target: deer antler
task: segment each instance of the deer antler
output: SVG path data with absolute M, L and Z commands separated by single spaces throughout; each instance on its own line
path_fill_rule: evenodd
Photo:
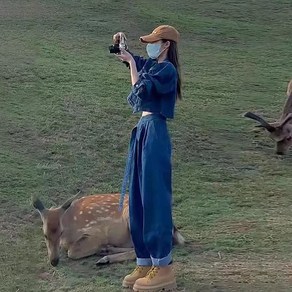
M 244 118 L 245 117 L 258 121 L 261 125 L 263 127 L 269 131 L 269 132 L 273 132 L 275 131 L 275 127 L 272 126 L 267 122 L 263 119 L 257 115 L 251 112 L 248 112 L 244 114 Z

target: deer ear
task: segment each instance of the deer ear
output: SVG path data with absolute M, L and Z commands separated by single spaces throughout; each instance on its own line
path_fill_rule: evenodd
M 43 204 L 40 199 L 36 198 L 33 198 L 33 200 L 32 204 L 35 209 L 41 214 L 45 211 L 43 210 L 46 210 L 45 206 Z
M 81 192 L 80 190 L 78 193 L 66 201 L 61 207 L 62 209 L 67 210 L 71 205 L 74 200 L 76 200 Z
M 287 95 L 288 97 L 292 96 L 292 80 L 290 80 L 289 84 L 288 82 L 287 91 Z
M 283 122 L 282 120 L 279 126 L 280 128 L 284 126 L 286 124 L 292 120 L 292 113 L 290 113 L 284 118 Z
M 274 132 L 275 131 L 275 127 L 272 126 L 262 118 L 255 114 L 251 112 L 248 112 L 244 114 L 244 118 L 245 117 L 258 121 L 260 123 L 260 127 L 262 127 L 266 129 L 266 130 L 270 132 Z

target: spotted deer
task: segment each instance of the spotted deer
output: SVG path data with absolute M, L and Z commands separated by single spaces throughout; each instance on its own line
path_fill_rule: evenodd
M 60 248 L 64 249 L 67 253 L 68 257 L 72 259 L 78 259 L 95 254 L 104 255 L 96 264 L 102 264 L 120 262 L 127 260 L 131 260 L 136 258 L 131 239 L 129 225 L 129 216 L 128 199 L 125 200 L 123 209 L 119 210 L 119 204 L 120 194 L 100 194 L 82 197 L 78 199 L 75 195 L 59 207 L 47 209 L 39 199 L 33 200 L 33 205 L 40 214 L 43 224 L 43 230 L 49 258 L 51 265 L 55 266 L 58 265 Z M 173 233 L 173 242 L 180 245 L 184 244 L 184 238 L 174 226 Z
M 269 123 L 262 118 L 255 114 L 250 112 L 245 113 L 244 116 L 257 121 L 260 123 L 259 127 L 263 127 L 268 131 L 270 136 L 276 143 L 276 153 L 280 155 L 286 154 L 292 144 L 292 80 L 288 83 L 287 92 L 287 99 L 283 109 L 282 114 L 278 122 Z

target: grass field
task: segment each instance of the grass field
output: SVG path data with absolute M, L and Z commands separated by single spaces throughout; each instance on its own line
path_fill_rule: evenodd
M 53 1 L 22 0 L 6 1 L 0 0 L 0 221 L 0 291 L 26 292 L 31 291 L 121 291 L 120 284 L 124 275 L 134 267 L 133 262 L 98 268 L 94 265 L 96 257 L 73 261 L 63 258 L 57 269 L 49 266 L 39 217 L 31 206 L 30 197 L 39 195 L 48 206 L 56 206 L 81 189 L 84 194 L 114 192 L 120 191 L 130 131 L 140 117 L 132 114 L 126 100 L 130 87 L 129 71 L 107 52 L 112 36 L 116 31 L 125 31 L 132 51 L 144 55 L 145 47 L 137 41 L 139 36 L 148 33 L 156 26 L 163 23 L 174 25 L 181 33 L 180 49 L 183 78 L 183 100 L 177 104 L 176 117 L 169 125 L 173 141 L 174 199 L 174 220 L 189 243 L 183 248 L 175 248 L 174 253 L 179 291 L 221 292 L 226 291 L 292 291 L 292 249 L 291 178 L 292 154 L 282 157 L 275 156 L 273 142 L 262 133 L 253 131 L 254 123 L 241 117 L 245 111 L 252 110 L 262 114 L 270 121 L 279 117 L 284 102 L 287 83 L 291 79 L 292 17 L 291 0 L 255 1 L 222 0 L 176 1 L 67 0 Z

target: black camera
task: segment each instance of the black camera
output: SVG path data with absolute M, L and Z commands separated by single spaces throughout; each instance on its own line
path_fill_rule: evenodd
M 120 45 L 118 44 L 113 44 L 115 45 L 110 45 L 109 47 L 109 51 L 110 53 L 119 54 L 120 52 Z

